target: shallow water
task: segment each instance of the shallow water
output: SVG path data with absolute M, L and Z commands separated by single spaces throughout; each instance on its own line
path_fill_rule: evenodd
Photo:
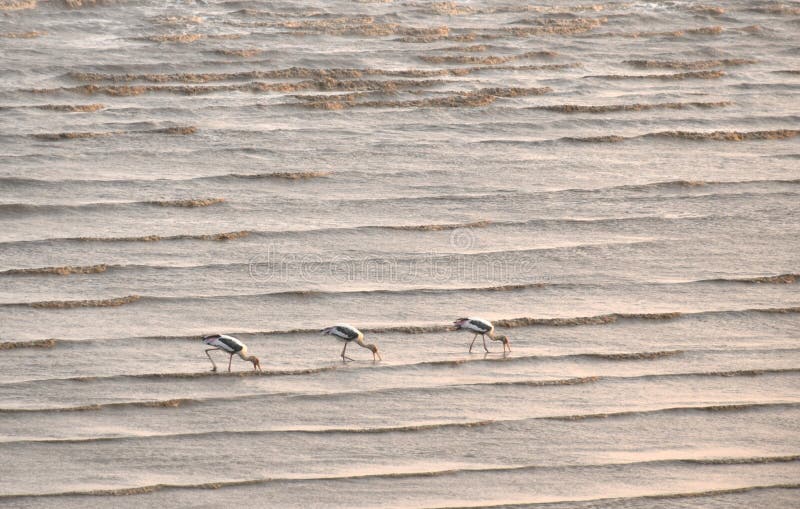
M 160 506 L 399 507 L 541 506 L 546 507 L 794 507 L 800 485 L 800 345 L 800 241 L 800 60 L 797 56 L 800 2 L 688 2 L 344 2 L 0 0 L 0 398 L 0 505 L 12 507 Z M 234 358 L 234 373 L 211 373 L 199 337 L 214 332 L 236 334 L 262 359 L 263 376 Z M 459 316 L 483 316 L 511 338 L 512 352 L 466 352 L 472 336 L 445 330 Z M 360 326 L 385 359 L 373 364 L 367 351 L 350 345 L 351 364 L 338 362 L 341 345 L 317 331 L 338 321 Z

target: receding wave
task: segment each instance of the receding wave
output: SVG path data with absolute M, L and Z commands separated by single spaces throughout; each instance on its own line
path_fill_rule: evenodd
M 40 309 L 66 309 L 90 307 L 115 307 L 139 301 L 142 297 L 138 295 L 131 295 L 122 297 L 106 299 L 92 300 L 45 301 L 22 303 L 8 303 L 0 304 L 0 307 L 28 307 Z
M 168 236 L 153 235 L 126 237 L 80 237 L 60 239 L 61 240 L 89 242 L 152 242 L 176 240 L 204 240 L 223 241 L 240 239 L 248 236 L 253 232 L 249 231 L 237 231 L 235 232 L 228 232 L 209 234 L 187 234 Z
M 32 413 L 53 412 L 57 413 L 95 411 L 107 409 L 130 408 L 176 408 L 190 403 L 202 401 L 189 398 L 155 401 L 131 401 L 115 403 L 95 404 L 70 407 L 60 407 L 43 409 L 39 408 L 27 409 L 20 409 L 0 408 L 0 414 L 7 413 Z
M 677 131 L 665 131 L 645 135 L 649 137 L 674 138 L 692 140 L 735 141 L 766 140 L 779 140 L 793 138 L 800 135 L 800 130 L 782 129 L 780 130 L 756 131 L 745 132 L 731 131 L 699 132 Z
M 101 110 L 106 107 L 104 104 L 96 103 L 90 104 L 47 104 L 31 106 L 31 108 L 53 111 L 66 112 L 93 112 Z
M 330 110 L 338 110 L 357 107 L 366 108 L 409 108 L 438 107 L 477 107 L 486 106 L 493 103 L 499 98 L 519 97 L 545 94 L 553 91 L 550 87 L 530 88 L 520 88 L 496 87 L 458 93 L 441 97 L 437 97 L 398 101 L 381 100 L 377 101 L 357 101 L 357 96 L 350 95 L 344 96 L 332 96 L 316 97 L 307 100 L 301 96 L 296 97 L 302 100 L 300 104 L 310 108 Z
M 669 80 L 702 79 L 719 79 L 727 74 L 723 71 L 713 70 L 715 71 L 693 71 L 681 73 L 667 74 L 632 75 L 598 75 L 584 76 L 587 78 L 595 78 L 611 80 L 629 80 L 646 79 Z
M 493 505 L 481 505 L 455 506 L 451 505 L 438 507 L 432 507 L 428 509 L 475 509 L 479 507 L 486 509 L 517 509 L 535 507 L 541 505 L 551 506 L 555 504 L 572 504 L 583 507 L 585 503 L 592 503 L 599 507 L 601 503 L 616 507 L 621 501 L 635 507 L 635 501 L 645 501 L 704 498 L 763 491 L 787 489 L 792 490 L 800 489 L 800 483 L 781 483 L 783 484 L 755 485 L 733 488 L 688 492 L 680 492 L 622 497 L 565 500 L 550 502 L 541 502 L 535 501 L 528 503 L 520 503 Z
M 0 350 L 6 350 L 28 348 L 51 348 L 55 347 L 58 341 L 54 339 L 47 339 L 45 340 L 41 340 L 10 342 L 0 342 Z
M 634 136 L 609 135 L 588 137 L 566 137 L 561 139 L 567 141 L 597 143 L 608 142 L 620 142 L 640 138 L 653 138 L 676 139 L 698 141 L 744 141 L 767 140 L 781 140 L 793 138 L 800 135 L 800 130 L 786 129 L 742 132 L 736 131 L 693 132 L 689 131 L 664 131 Z
M 533 361 L 538 362 L 553 360 L 557 361 L 571 359 L 606 360 L 610 361 L 653 360 L 683 355 L 685 352 L 681 350 L 659 351 L 614 353 L 585 353 L 541 356 L 537 355 L 505 357 L 485 357 L 430 361 L 407 364 L 399 364 L 383 366 L 347 367 L 347 370 L 378 369 L 385 371 L 426 368 L 450 368 L 462 366 L 472 363 L 524 363 Z M 178 380 L 217 377 L 231 377 L 235 378 L 264 376 L 271 377 L 299 376 L 312 375 L 340 370 L 342 366 L 338 364 L 318 367 L 289 370 L 265 370 L 260 372 L 252 371 L 220 372 L 202 371 L 203 372 L 150 373 L 98 376 L 87 376 L 32 380 L 36 382 L 57 380 L 64 382 L 88 382 L 104 380 L 142 379 L 157 380 Z M 30 347 L 39 347 L 38 341 L 32 342 L 8 343 L 7 349 Z M 751 370 L 747 373 L 752 376 L 771 373 L 771 370 Z M 43 340 L 42 347 L 52 347 L 57 344 L 57 340 Z M 573 384 L 561 381 L 556 385 L 566 385 Z M 583 381 L 596 381 L 592 376 Z M 194 337 L 185 339 L 198 340 Z M 774 371 L 779 374 L 785 371 Z
M 646 111 L 660 109 L 712 108 L 716 108 L 729 106 L 734 103 L 727 101 L 720 101 L 718 102 L 680 102 L 645 104 L 641 103 L 606 105 L 584 105 L 566 104 L 543 106 L 530 107 L 530 109 L 552 111 L 563 113 L 600 113 L 626 111 Z
M 780 403 L 754 403 L 715 405 L 697 406 L 687 406 L 673 407 L 651 410 L 638 410 L 602 413 L 582 414 L 542 417 L 541 419 L 563 421 L 578 421 L 600 419 L 607 419 L 655 414 L 689 413 L 692 412 L 736 412 L 775 408 L 795 408 L 800 407 L 800 403 Z
M 217 204 L 222 203 L 226 200 L 223 198 L 205 198 L 203 199 L 168 200 L 152 201 L 146 202 L 144 203 L 165 207 L 177 207 L 188 208 L 205 207 Z
M 392 230 L 411 231 L 436 231 L 451 230 L 465 228 L 481 228 L 489 225 L 493 222 L 486 220 L 474 221 L 476 222 L 464 223 L 436 224 L 418 225 L 384 226 L 378 228 L 384 228 Z
M 60 212 L 66 210 L 82 210 L 99 209 L 121 207 L 142 205 L 164 207 L 189 208 L 197 208 L 211 206 L 225 202 L 225 198 L 197 198 L 195 199 L 156 200 L 137 202 L 106 202 L 75 204 L 40 204 L 16 203 L 0 204 L 0 212 L 11 213 L 29 213 Z
M 543 65 L 472 67 L 452 69 L 415 69 L 343 68 L 317 68 L 297 67 L 269 70 L 257 70 L 222 73 L 217 72 L 207 73 L 173 73 L 119 74 L 84 72 L 71 72 L 66 76 L 74 80 L 89 83 L 105 83 L 116 84 L 120 83 L 145 82 L 162 84 L 167 83 L 178 83 L 199 84 L 223 81 L 239 81 L 273 79 L 300 79 L 312 83 L 317 82 L 335 84 L 341 82 L 348 83 L 352 80 L 359 80 L 369 76 L 381 76 L 401 78 L 416 78 L 454 76 L 460 76 L 482 70 L 555 70 L 575 67 L 577 64 L 545 64 Z M 525 55 L 534 56 L 543 52 L 533 52 Z M 426 82 L 418 83 L 429 84 L 438 84 L 439 82 Z
M 324 171 L 299 171 L 297 172 L 276 172 L 252 174 L 240 174 L 234 173 L 216 176 L 206 177 L 198 177 L 201 179 L 218 180 L 233 179 L 268 179 L 291 180 L 306 180 L 318 178 L 322 178 L 330 176 L 332 172 Z
M 728 283 L 739 283 L 762 284 L 795 284 L 800 278 L 800 274 L 790 273 L 771 276 L 762 276 L 746 278 L 720 278 L 701 280 L 701 282 Z
M 83 139 L 105 137 L 119 135 L 146 134 L 190 135 L 197 132 L 197 128 L 193 126 L 181 126 L 177 127 L 172 127 L 146 130 L 130 131 L 126 130 L 101 132 L 68 132 L 46 133 L 36 133 L 29 136 L 33 138 L 44 141 L 56 141 L 76 139 Z
M 492 320 L 497 327 L 511 328 L 538 326 L 553 326 L 557 327 L 568 326 L 603 325 L 629 321 L 666 321 L 684 318 L 720 316 L 743 313 L 784 314 L 795 314 L 800 313 L 800 307 L 784 307 L 782 308 L 755 308 L 732 310 L 717 310 L 693 312 L 635 313 L 617 313 L 580 317 L 552 318 L 536 318 L 528 317 Z M 363 327 L 362 331 L 372 333 L 392 333 L 419 334 L 448 332 L 452 330 L 451 325 L 437 324 L 422 324 L 418 325 L 404 325 L 380 327 Z M 297 328 L 297 329 L 257 331 L 258 335 L 317 334 L 319 329 L 309 329 Z M 196 339 L 184 336 L 175 336 L 167 339 Z
M 339 80 L 330 78 L 326 79 L 278 83 L 254 82 L 212 85 L 98 85 L 92 84 L 73 87 L 65 87 L 54 89 L 30 89 L 24 91 L 36 94 L 52 94 L 66 92 L 88 95 L 129 96 L 136 96 L 148 93 L 169 93 L 187 95 L 197 95 L 221 92 L 283 92 L 283 93 L 313 90 L 320 91 L 343 91 L 366 90 L 390 93 L 400 90 L 427 88 L 445 83 L 441 80 L 413 80 L 409 79 L 397 80 Z
M 645 69 L 657 68 L 672 69 L 699 70 L 720 67 L 724 67 L 739 66 L 757 63 L 757 61 L 752 59 L 723 59 L 719 60 L 680 61 L 674 60 L 627 60 L 622 62 L 633 67 Z
M 11 269 L 0 272 L 0 276 L 5 275 L 61 275 L 102 273 L 108 270 L 108 265 L 104 264 L 98 264 L 87 266 L 65 266 L 43 267 L 16 269 Z
M 127 496 L 147 494 L 161 491 L 182 490 L 215 490 L 227 488 L 297 482 L 307 483 L 312 482 L 351 481 L 377 479 L 414 479 L 457 476 L 465 474 L 496 473 L 570 469 L 599 469 L 664 465 L 664 466 L 685 464 L 696 465 L 742 465 L 795 462 L 800 456 L 794 455 L 771 456 L 687 459 L 664 459 L 623 462 L 558 465 L 537 465 L 481 466 L 420 471 L 406 471 L 368 474 L 308 476 L 268 477 L 250 479 L 181 484 L 170 484 L 166 483 L 134 487 L 27 494 L 12 494 L 0 495 L 0 500 L 11 500 L 23 498 L 48 498 L 70 496 Z M 624 500 L 637 499 L 658 499 L 685 498 L 744 492 L 758 489 L 783 488 L 800 488 L 800 484 L 779 484 L 767 486 L 755 486 L 681 494 L 647 495 L 635 497 L 628 497 Z M 510 507 L 506 504 L 497 507 Z

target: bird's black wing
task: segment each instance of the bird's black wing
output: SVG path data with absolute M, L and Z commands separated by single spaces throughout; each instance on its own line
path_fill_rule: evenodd
M 230 352 L 235 353 L 241 351 L 243 347 L 242 344 L 237 341 L 233 341 L 229 338 L 221 336 L 216 340 L 225 344 L 230 348 Z
M 340 326 L 336 326 L 335 328 L 339 336 L 349 340 L 355 340 L 358 336 L 357 331 L 348 327 Z
M 487 327 L 487 324 L 482 321 L 478 320 L 470 320 L 470 323 L 478 329 L 479 329 L 484 332 L 488 332 L 491 328 Z

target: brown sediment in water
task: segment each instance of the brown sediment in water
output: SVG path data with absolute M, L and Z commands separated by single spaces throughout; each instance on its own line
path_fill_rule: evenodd
M 49 267 L 45 267 L 18 269 L 11 269 L 0 272 L 1 275 L 43 274 L 41 275 L 54 274 L 59 275 L 82 274 L 102 273 L 108 269 L 108 265 L 104 264 L 97 264 L 99 265 L 83 266 L 71 266 Z
M 149 19 L 151 22 L 164 25 L 176 25 L 199 24 L 203 23 L 205 21 L 202 17 L 194 15 L 186 16 L 172 16 L 164 15 L 162 16 L 156 16 Z
M 61 0 L 64 6 L 73 9 L 87 7 L 101 6 L 110 5 L 114 3 L 112 0 Z
M 717 79 L 726 75 L 725 71 L 714 70 L 712 71 L 693 71 L 681 73 L 669 74 L 630 75 L 594 75 L 586 76 L 586 78 L 596 78 L 614 80 L 626 80 L 647 79 L 670 80 L 699 79 Z
M 695 5 L 689 7 L 689 11 L 696 14 L 700 14 L 716 16 L 725 14 L 725 9 L 721 7 L 717 6 L 707 5 Z
M 189 238 L 201 240 L 234 240 L 243 238 L 249 236 L 250 232 L 246 230 L 236 232 L 218 233 L 213 233 L 209 235 L 191 235 L 186 238 Z
M 484 52 L 488 50 L 490 46 L 484 45 L 471 45 L 469 46 L 452 46 L 439 49 L 442 51 L 473 52 Z
M 506 88 L 496 87 L 467 92 L 460 92 L 449 96 L 410 100 L 396 101 L 366 101 L 358 102 L 352 97 L 338 98 L 340 97 L 326 98 L 315 101 L 307 101 L 302 104 L 310 108 L 332 110 L 338 110 L 357 107 L 368 108 L 453 107 L 480 107 L 490 105 L 498 98 L 506 98 L 546 94 L 552 91 L 549 87 L 537 88 Z
M 94 112 L 105 108 L 105 104 L 93 103 L 94 104 L 72 105 L 48 104 L 32 106 L 31 107 L 36 109 L 66 112 Z
M 123 297 L 107 299 L 93 300 L 57 301 L 46 301 L 26 303 L 27 307 L 50 309 L 67 309 L 89 307 L 116 307 L 135 302 L 142 298 L 138 295 L 131 295 Z
M 726 67 L 746 65 L 757 63 L 757 60 L 751 59 L 723 59 L 719 60 L 682 61 L 670 60 L 629 60 L 623 61 L 623 63 L 638 68 L 648 69 L 653 68 L 698 70 L 720 67 Z
M 463 228 L 479 228 L 489 226 L 491 221 L 486 220 L 474 221 L 476 222 L 464 223 L 441 224 L 419 225 L 397 226 L 390 226 L 385 228 L 394 230 L 409 231 L 438 231 L 453 230 Z
M 608 37 L 641 38 L 648 37 L 659 37 L 682 38 L 688 35 L 719 35 L 725 30 L 719 26 L 709 26 L 707 27 L 701 27 L 670 31 L 647 31 L 625 32 L 609 32 L 598 34 L 599 36 Z
M 206 198 L 204 199 L 169 200 L 150 201 L 146 203 L 163 207 L 177 207 L 188 208 L 205 207 L 225 202 L 225 198 Z
M 167 236 L 153 235 L 126 237 L 80 237 L 68 240 L 75 240 L 85 242 L 155 242 L 167 240 L 209 240 L 220 241 L 233 240 L 246 237 L 253 232 L 247 231 L 237 231 L 235 232 L 228 232 L 212 234 L 191 234 Z
M 0 342 L 0 350 L 7 350 L 25 348 L 52 348 L 56 346 L 58 340 L 52 339 L 47 339 L 45 340 L 24 341 L 16 342 Z
M 299 35 L 326 35 L 347 36 L 380 37 L 395 35 L 414 37 L 423 37 L 427 36 L 440 37 L 449 35 L 449 30 L 448 26 L 428 27 L 414 27 L 397 23 L 388 23 L 376 22 L 375 18 L 370 16 L 343 16 L 327 19 L 312 19 L 275 22 L 258 22 L 247 25 L 264 26 L 288 29 Z
M 253 82 L 238 84 L 196 86 L 186 85 L 161 85 L 109 86 L 87 85 L 69 88 L 53 89 L 34 89 L 26 91 L 33 93 L 44 94 L 62 92 L 74 92 L 88 95 L 103 94 L 113 96 L 126 96 L 139 95 L 149 92 L 157 93 L 161 92 L 188 95 L 195 95 L 227 91 L 268 92 L 292 92 L 313 90 L 322 91 L 331 91 L 368 90 L 390 92 L 403 89 L 426 88 L 443 83 L 443 80 L 340 80 L 330 78 L 318 80 L 310 80 L 292 83 L 275 83 Z
M 605 136 L 583 137 L 568 137 L 562 138 L 566 141 L 582 142 L 593 143 L 616 143 L 624 141 L 628 138 L 622 136 L 614 135 L 603 135 Z
M 156 129 L 142 132 L 156 133 L 178 135 L 186 135 L 193 134 L 197 132 L 197 128 L 194 126 L 178 126 L 166 128 Z M 138 131 L 127 131 L 133 133 Z
M 62 132 L 60 133 L 45 133 L 31 134 L 30 136 L 33 138 L 45 141 L 55 141 L 73 139 L 83 139 L 110 136 L 117 133 L 115 132 Z
M 154 35 L 141 38 L 144 40 L 154 42 L 167 42 L 182 43 L 184 44 L 193 42 L 208 37 L 204 34 L 163 34 L 161 35 Z
M 586 317 L 556 318 L 533 318 L 527 317 L 511 319 L 498 320 L 494 322 L 495 326 L 510 328 L 523 327 L 537 325 L 560 326 L 595 325 L 600 325 L 614 323 L 622 319 L 661 320 L 671 320 L 683 315 L 678 312 L 671 312 L 667 313 L 617 313 Z
M 252 233 L 249 231 L 236 231 L 238 232 L 217 233 L 219 234 L 203 235 L 191 236 L 191 238 L 195 238 L 201 240 L 207 240 L 222 241 L 233 240 L 246 237 Z
M 33 9 L 37 7 L 37 0 L 0 0 L 0 11 L 9 11 L 22 10 Z
M 767 140 L 778 140 L 789 139 L 800 135 L 800 130 L 785 130 L 743 132 L 733 131 L 698 132 L 678 131 L 665 131 L 645 134 L 637 136 L 626 137 L 617 135 L 610 135 L 591 137 L 566 137 L 561 139 L 566 141 L 583 142 L 621 142 L 627 140 L 639 138 L 667 138 L 697 141 L 744 141 Z
M 773 71 L 773 72 L 782 74 L 799 75 L 800 75 L 800 69 L 795 70 L 793 69 L 789 69 L 785 70 L 781 70 Z
M 209 177 L 207 178 L 225 178 L 225 177 L 241 179 L 267 179 L 296 180 L 304 180 L 316 178 L 324 178 L 330 176 L 332 172 L 324 171 L 299 171 L 297 172 L 276 172 L 268 173 L 246 174 L 240 174 L 234 173 Z
M 251 57 L 256 56 L 262 53 L 262 49 L 253 48 L 248 49 L 219 49 L 215 50 L 215 53 L 225 56 L 247 57 Z
M 717 282 L 748 283 L 757 284 L 793 284 L 800 280 L 800 274 L 787 273 L 773 276 L 765 276 L 749 278 L 723 279 L 713 279 L 708 281 Z
M 193 126 L 180 126 L 167 128 L 137 131 L 120 131 L 98 132 L 72 132 L 50 133 L 39 133 L 29 135 L 34 138 L 45 141 L 55 141 L 104 137 L 116 135 L 137 134 L 159 134 L 182 135 L 194 134 L 198 129 Z
M 70 72 L 69 77 L 75 80 L 90 83 L 126 83 L 141 81 L 160 84 L 173 82 L 198 84 L 222 81 L 234 81 L 268 79 L 336 80 L 358 80 L 368 76 L 383 76 L 399 78 L 418 78 L 467 75 L 472 72 L 487 70 L 555 70 L 577 67 L 581 64 L 572 63 L 568 64 L 548 64 L 540 65 L 475 67 L 456 69 L 411 69 L 401 70 L 337 68 L 318 69 L 297 67 L 273 70 L 246 71 L 231 73 L 120 74 Z M 120 95 L 137 95 L 148 90 L 148 85 L 130 85 L 136 90 L 122 91 Z M 249 84 L 223 85 L 224 86 L 245 87 Z M 95 89 L 85 88 L 86 93 L 91 93 Z M 296 85 L 296 83 L 290 83 L 286 86 Z
M 325 171 L 307 171 L 303 172 L 280 172 L 251 175 L 237 175 L 244 178 L 275 178 L 289 180 L 303 180 L 317 178 L 321 178 L 329 176 L 332 173 Z
M 604 105 L 579 105 L 567 104 L 531 107 L 531 109 L 561 112 L 562 113 L 599 113 L 625 111 L 644 111 L 658 109 L 682 109 L 695 107 L 696 108 L 712 108 L 729 106 L 733 103 L 729 101 L 721 101 L 717 102 L 697 102 L 642 104 L 638 103 L 630 104 Z
M 604 17 L 599 18 L 540 18 L 529 20 L 521 20 L 515 23 L 529 25 L 522 27 L 507 27 L 500 31 L 517 37 L 525 37 L 551 35 L 573 35 L 586 33 L 607 23 L 608 19 Z
M 552 58 L 556 54 L 546 51 L 531 51 L 519 55 L 497 56 L 447 55 L 420 55 L 418 58 L 428 63 L 439 64 L 478 64 L 495 65 L 523 59 L 542 58 Z
M 644 135 L 646 137 L 655 137 L 674 138 L 692 140 L 734 141 L 769 140 L 776 140 L 789 139 L 800 135 L 800 130 L 785 130 L 757 131 L 748 132 L 726 131 L 704 132 L 670 131 L 666 131 Z
M 482 57 L 466 55 L 421 55 L 417 57 L 424 62 L 435 64 L 440 64 L 444 63 L 449 64 L 482 64 L 495 65 L 515 60 L 515 57 L 493 56 L 482 56 Z
M 588 357 L 609 360 L 652 360 L 681 355 L 685 353 L 683 350 L 670 350 L 666 351 L 643 352 L 627 353 L 593 354 L 583 354 L 584 357 Z
M 446 1 L 442 2 L 435 2 L 425 5 L 419 6 L 424 8 L 424 10 L 432 14 L 441 15 L 458 15 L 469 14 L 475 12 L 475 9 L 471 7 L 451 1 Z
M 0 33 L 0 38 L 6 38 L 27 39 L 36 38 L 47 34 L 47 32 L 41 31 L 30 31 L 26 32 L 12 32 Z

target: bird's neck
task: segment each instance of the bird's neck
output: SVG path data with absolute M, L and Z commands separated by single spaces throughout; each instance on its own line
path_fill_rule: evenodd
M 253 356 L 248 355 L 247 347 L 244 347 L 238 352 L 237 352 L 240 357 L 244 360 L 252 360 L 249 358 Z

